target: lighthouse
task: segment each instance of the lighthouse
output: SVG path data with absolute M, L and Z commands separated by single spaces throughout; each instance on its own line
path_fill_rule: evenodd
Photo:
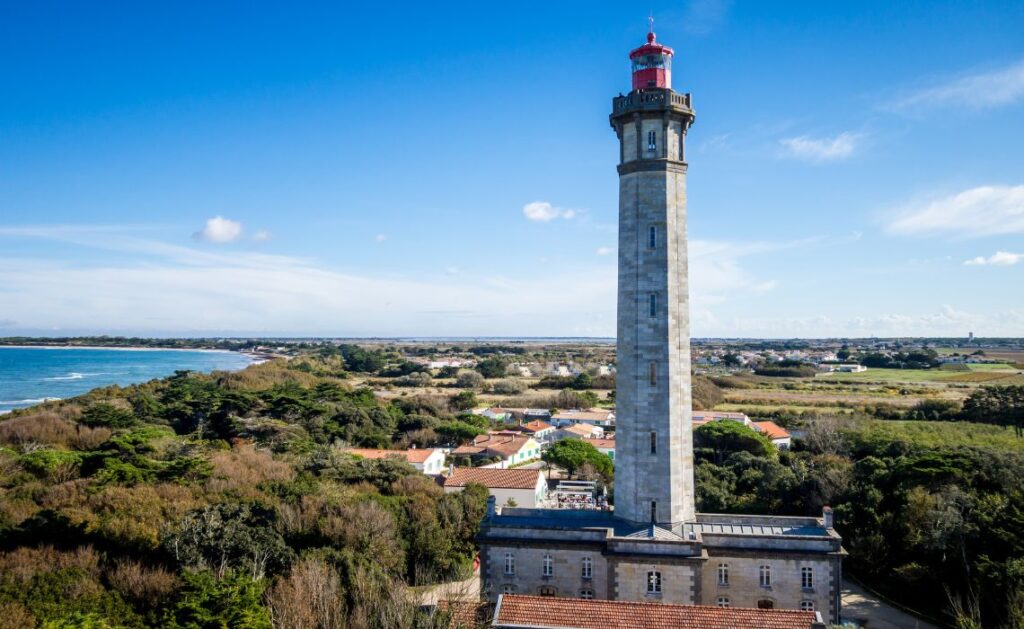
M 620 143 L 618 170 L 619 188 L 618 301 L 617 312 L 616 465 L 616 516 L 633 522 L 655 524 L 676 532 L 695 515 L 692 437 L 689 314 L 686 223 L 687 216 L 685 138 L 695 118 L 689 94 L 675 92 L 671 87 L 673 50 L 657 42 L 655 32 L 650 31 L 646 43 L 630 52 L 633 90 L 628 94 L 613 99 L 610 121 Z

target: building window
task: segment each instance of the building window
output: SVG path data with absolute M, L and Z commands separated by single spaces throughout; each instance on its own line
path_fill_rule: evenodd
M 655 226 L 649 226 L 648 243 L 648 249 L 655 249 L 657 241 L 656 237 L 657 233 Z
M 556 588 L 549 586 L 546 586 L 539 588 L 539 596 L 545 596 L 552 597 L 556 596 Z
M 650 454 L 655 455 L 657 454 L 657 433 L 654 431 L 650 431 Z
M 503 593 L 506 594 L 514 594 L 516 591 L 516 586 L 513 584 L 504 584 L 503 587 Z
M 804 589 L 813 589 L 813 568 L 809 567 L 802 567 L 801 570 L 801 587 Z
M 650 386 L 657 386 L 657 364 L 654 362 L 650 362 L 649 367 L 649 380 Z
M 649 317 L 653 318 L 657 316 L 657 294 L 651 293 L 649 296 Z
M 582 578 L 587 579 L 591 579 L 593 574 L 592 565 L 592 559 L 589 557 L 583 557 L 581 567 L 581 574 Z
M 761 587 L 771 587 L 771 567 L 767 565 L 763 565 L 759 567 L 759 583 Z
M 580 592 L 580 598 L 582 599 L 589 600 L 594 599 L 594 591 L 591 589 L 581 589 Z
M 656 524 L 657 520 L 657 505 L 656 501 L 651 501 L 651 522 Z
M 648 134 L 648 150 L 652 151 L 656 150 L 657 146 L 657 138 L 656 131 L 652 130 Z
M 661 573 L 657 571 L 651 571 L 647 573 L 647 594 L 662 594 L 662 584 Z
M 728 564 L 720 563 L 717 569 L 718 585 L 723 586 L 729 586 L 729 571 Z
M 717 597 L 717 606 L 722 608 L 726 608 L 730 607 L 730 599 L 727 597 Z
M 757 600 L 757 609 L 774 609 L 774 601 L 767 599 Z
M 800 611 L 814 611 L 814 602 L 809 600 L 804 600 L 800 602 Z
M 515 557 L 513 553 L 507 552 L 504 557 L 504 574 L 509 575 L 515 575 Z
M 543 559 L 542 576 L 549 577 L 553 576 L 553 558 L 549 555 L 545 555 Z

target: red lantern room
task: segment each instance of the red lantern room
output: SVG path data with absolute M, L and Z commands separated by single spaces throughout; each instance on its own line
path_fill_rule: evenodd
M 646 44 L 631 51 L 630 58 L 632 65 L 632 89 L 660 88 L 671 89 L 671 63 L 674 52 L 671 48 L 657 43 L 652 23 L 652 28 L 648 34 Z

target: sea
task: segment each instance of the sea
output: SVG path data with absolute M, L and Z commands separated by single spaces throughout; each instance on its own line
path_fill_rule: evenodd
M 235 352 L 224 351 L 152 349 L 27 347 L 0 347 L 0 414 L 27 407 L 50 400 L 71 398 L 85 393 L 94 388 L 116 384 L 125 386 L 171 375 L 178 370 L 206 372 L 217 370 L 240 370 L 252 363 L 253 357 Z

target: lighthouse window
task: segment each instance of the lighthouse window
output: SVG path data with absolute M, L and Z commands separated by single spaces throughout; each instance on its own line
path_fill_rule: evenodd
M 648 249 L 656 249 L 656 227 L 652 226 L 650 228 L 649 226 L 648 245 Z
M 648 132 L 648 150 L 656 150 L 657 146 L 657 141 L 656 131 L 652 130 Z
M 650 454 L 654 455 L 657 454 L 657 433 L 651 430 L 650 435 Z
M 649 295 L 649 317 L 656 317 L 657 313 L 657 296 L 654 292 Z
M 651 362 L 649 365 L 649 382 L 652 387 L 657 385 L 657 366 L 655 362 Z

